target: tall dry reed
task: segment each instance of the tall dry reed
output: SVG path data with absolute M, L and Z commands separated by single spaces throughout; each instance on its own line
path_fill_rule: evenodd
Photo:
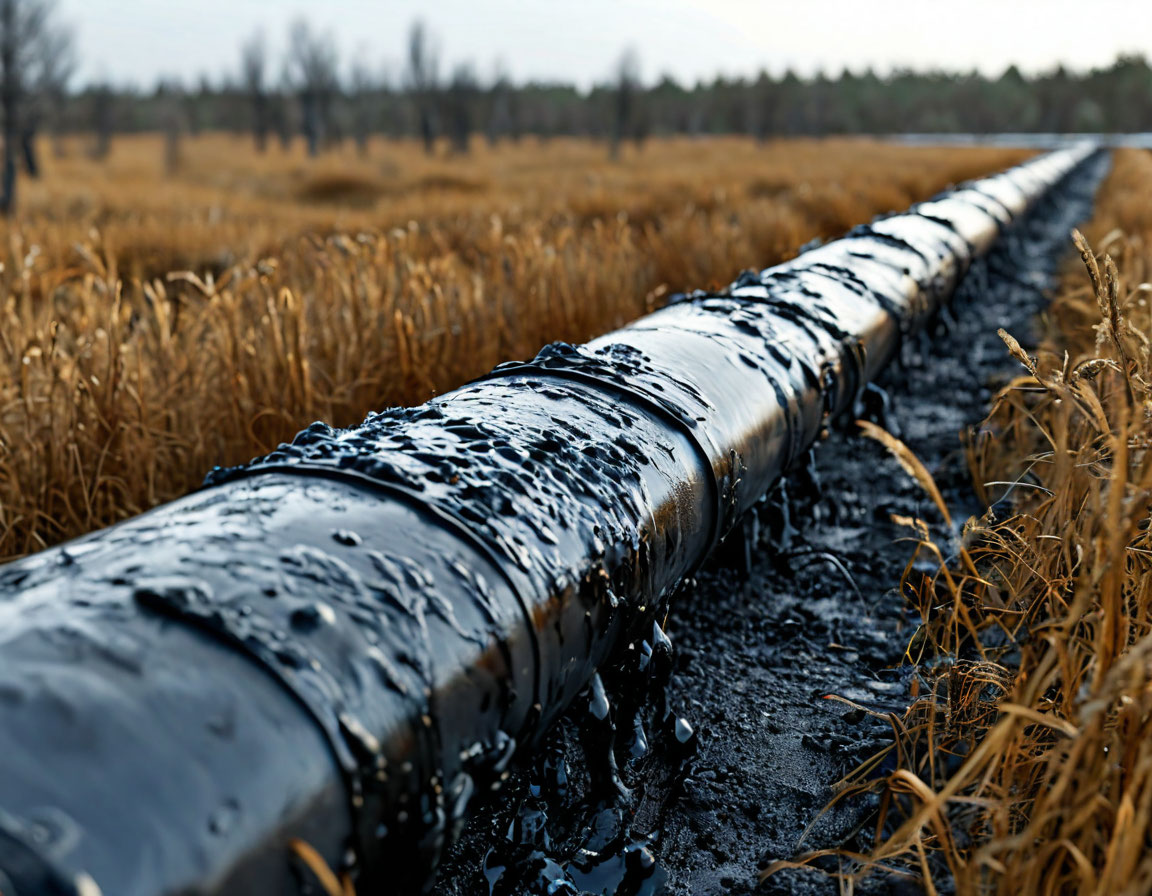
M 75 147 L 24 190 L 21 217 L 5 226 L 0 239 L 0 558 L 16 556 L 125 518 L 192 489 L 213 464 L 232 464 L 270 449 L 317 417 L 345 426 L 384 406 L 418 402 L 554 340 L 580 341 L 623 324 L 659 304 L 668 291 L 727 283 L 740 268 L 775 263 L 812 238 L 832 236 L 883 211 L 899 209 L 954 182 L 1012 164 L 1022 153 L 987 149 L 936 151 L 856 140 L 778 142 L 763 146 L 737 139 L 652 141 L 644 151 L 609 165 L 600 146 L 574 140 L 481 149 L 468 159 L 427 158 L 412 144 L 375 143 L 367 159 L 346 151 L 312 163 L 297 151 L 258 156 L 243 139 L 213 134 L 187 143 L 178 173 L 168 176 L 159 137 L 123 138 L 106 164 L 93 163 Z
M 909 651 L 917 667 L 917 694 L 904 718 L 893 718 L 892 773 L 877 777 L 871 765 L 842 782 L 845 793 L 871 790 L 882 797 L 876 849 L 857 859 L 866 873 L 882 868 L 919 878 L 928 893 L 951 889 L 960 894 L 1141 894 L 1152 892 L 1152 536 L 1152 308 L 1152 154 L 1122 150 L 1100 196 L 1088 240 L 1077 235 L 1080 269 L 1069 273 L 1048 317 L 1047 337 L 1037 356 L 1031 358 L 1009 334 L 1001 334 L 1024 373 L 999 393 L 969 452 L 975 483 L 993 510 L 965 526 L 963 550 L 945 562 L 943 548 L 924 540 L 917 550 L 940 565 L 934 577 L 908 572 L 903 593 L 912 594 L 922 623 Z M 1020 483 L 1005 496 L 1003 482 Z

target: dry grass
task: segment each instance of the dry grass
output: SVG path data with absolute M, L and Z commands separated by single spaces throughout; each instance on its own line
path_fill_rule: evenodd
M 880 778 L 864 768 L 845 782 L 846 791 L 873 790 L 881 794 L 882 815 L 875 852 L 861 860 L 866 870 L 895 869 L 921 877 L 929 893 L 945 883 L 961 894 L 1149 893 L 1152 889 L 1152 363 L 1148 334 L 1152 332 L 1152 154 L 1121 150 L 1089 230 L 1092 245 L 1117 259 L 1097 255 L 1080 239 L 1083 266 L 1069 276 L 1052 309 L 1046 343 L 1034 359 L 1003 333 L 1026 373 L 999 394 L 988 419 L 969 448 L 975 483 L 1020 482 L 994 514 L 967 524 L 963 548 L 945 560 L 939 547 L 926 541 L 919 547 L 940 562 L 935 577 L 906 574 L 905 593 L 916 594 L 922 625 L 909 650 L 919 672 L 916 700 L 904 718 L 893 718 L 894 746 L 885 761 L 897 770 Z M 1003 488 L 989 487 L 985 501 L 1003 499 Z
M 413 144 L 375 144 L 365 159 L 349 151 L 312 162 L 292 152 L 256 156 L 245 138 L 211 135 L 184 143 L 177 172 L 165 174 L 163 141 L 155 136 L 118 140 L 109 161 L 94 164 L 76 144 L 64 158 L 50 158 L 43 181 L 21 184 L 21 217 L 4 228 L 0 288 L 0 557 L 13 557 L 118 520 L 190 490 L 214 463 L 231 464 L 268 450 L 317 417 L 347 426 L 372 409 L 424 400 L 512 358 L 529 356 L 550 339 L 582 341 L 645 313 L 669 290 L 723 284 L 742 268 L 776 262 L 813 237 L 829 237 L 880 212 L 903 207 L 956 181 L 1015 163 L 1023 153 L 991 149 L 927 150 L 857 140 L 780 142 L 763 147 L 738 139 L 657 141 L 613 166 L 605 161 L 603 146 L 573 141 L 479 149 L 470 159 L 426 159 Z

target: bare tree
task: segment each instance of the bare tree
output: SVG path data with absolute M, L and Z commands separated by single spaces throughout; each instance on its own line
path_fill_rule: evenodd
M 485 128 L 488 143 L 493 146 L 503 137 L 510 137 L 515 141 L 520 139 L 520 130 L 518 108 L 518 94 L 503 63 L 498 61 L 496 65 L 493 80 L 488 92 L 489 98 Z
M 368 151 L 368 142 L 372 131 L 373 113 L 373 93 L 377 85 L 366 62 L 361 57 L 353 63 L 350 73 L 348 85 L 352 119 L 351 126 L 358 153 L 362 156 L 366 156 Z
M 111 87 L 104 81 L 91 86 L 89 93 L 93 130 L 96 135 L 91 154 L 94 159 L 103 160 L 109 155 L 113 125 L 114 95 Z
M 617 64 L 613 94 L 613 113 L 610 140 L 610 157 L 616 160 L 619 156 L 621 142 L 634 133 L 637 113 L 637 97 L 640 91 L 639 62 L 636 52 L 630 48 L 624 51 Z
M 266 149 L 270 121 L 267 76 L 268 55 L 265 34 L 261 31 L 257 31 L 241 47 L 241 72 L 243 83 L 251 104 L 253 134 L 257 151 L 263 153 Z
M 77 64 L 73 34 L 71 30 L 61 25 L 51 24 L 42 33 L 37 49 L 29 111 L 21 126 L 21 140 L 26 169 L 31 178 L 40 175 L 35 138 L 46 120 L 51 123 L 57 157 L 62 154 L 59 143 L 59 128 L 67 96 L 67 85 L 74 75 Z
M 456 67 L 449 83 L 445 99 L 446 117 L 450 131 L 453 150 L 458 153 L 467 154 L 470 150 L 470 139 L 473 128 L 474 108 L 480 92 L 477 76 L 469 63 L 462 63 Z
M 61 93 L 74 68 L 71 33 L 56 24 L 54 6 L 51 0 L 0 0 L 0 115 L 2 119 L 4 150 L 3 172 L 0 176 L 0 213 L 7 215 L 14 210 L 18 155 L 22 155 L 26 169 L 31 176 L 37 176 L 39 168 L 35 151 L 35 136 L 45 110 L 44 102 L 50 90 Z
M 177 79 L 168 80 L 161 78 L 156 89 L 156 98 L 161 110 L 161 121 L 165 135 L 164 154 L 164 163 L 165 173 L 170 177 L 174 176 L 183 164 L 183 150 L 182 141 L 186 128 L 186 110 L 187 106 L 184 88 Z
M 338 88 L 337 52 L 330 34 L 315 34 L 306 21 L 300 20 L 293 25 L 290 34 L 290 44 L 287 73 L 289 81 L 299 97 L 303 131 L 307 142 L 309 155 L 315 156 L 328 139 L 331 123 L 331 107 L 333 98 Z
M 416 108 L 419 132 L 427 154 L 432 154 L 435 148 L 436 128 L 436 111 L 439 65 L 438 52 L 422 21 L 415 21 L 409 31 L 407 69 L 405 75 L 405 82 Z

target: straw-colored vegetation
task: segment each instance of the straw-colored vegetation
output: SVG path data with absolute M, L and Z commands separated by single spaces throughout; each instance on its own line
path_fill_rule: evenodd
M 44 180 L 22 184 L 21 216 L 5 227 L 0 278 L 4 299 L 0 347 L 0 557 L 14 556 L 121 519 L 190 490 L 214 463 L 235 463 L 269 449 L 317 417 L 345 426 L 389 404 L 417 402 L 557 339 L 579 341 L 622 324 L 660 303 L 667 291 L 724 284 L 741 268 L 778 261 L 812 238 L 832 236 L 878 213 L 901 208 L 958 180 L 1008 166 L 1023 154 L 993 149 L 925 150 L 858 140 L 778 142 L 764 146 L 738 139 L 656 141 L 610 165 L 601 145 L 572 141 L 477 149 L 472 157 L 428 159 L 411 144 L 377 143 L 364 158 L 347 149 L 312 163 L 296 152 L 258 156 L 241 137 L 209 135 L 166 150 L 160 137 L 120 138 L 106 162 L 91 162 L 78 143 L 50 160 Z
M 917 595 L 922 624 L 908 651 L 918 668 L 919 694 L 903 719 L 895 719 L 894 772 L 881 778 L 863 768 L 846 785 L 880 792 L 883 817 L 875 853 L 861 861 L 926 877 L 930 893 L 944 882 L 961 894 L 1142 894 L 1152 891 L 1152 455 L 1152 307 L 1152 154 L 1121 150 L 1085 239 L 1076 240 L 1084 262 L 1069 274 L 1047 322 L 1047 339 L 1033 359 L 1007 333 L 1002 336 L 1025 373 L 1001 392 L 969 452 L 975 481 L 997 511 L 968 524 L 960 551 L 923 542 L 919 550 L 941 563 L 935 577 L 907 574 L 904 592 Z M 979 483 L 1020 482 L 1010 493 Z

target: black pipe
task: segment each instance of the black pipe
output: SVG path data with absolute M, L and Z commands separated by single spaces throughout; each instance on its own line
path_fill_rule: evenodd
M 1087 147 L 1056 152 L 883 220 L 714 294 L 689 297 L 581 348 L 560 344 L 417 408 L 387 410 L 346 431 L 316 423 L 274 452 L 241 468 L 213 471 L 206 489 L 119 525 L 0 568 L 0 893 L 138 896 L 318 892 L 290 845 L 297 838 L 370 893 L 422 885 L 478 792 L 499 786 L 513 752 L 529 748 L 617 647 L 649 630 L 675 585 L 698 566 L 721 537 L 895 353 L 901 338 L 948 298 L 971 259 L 989 248 L 1000 229 L 1091 154 Z

